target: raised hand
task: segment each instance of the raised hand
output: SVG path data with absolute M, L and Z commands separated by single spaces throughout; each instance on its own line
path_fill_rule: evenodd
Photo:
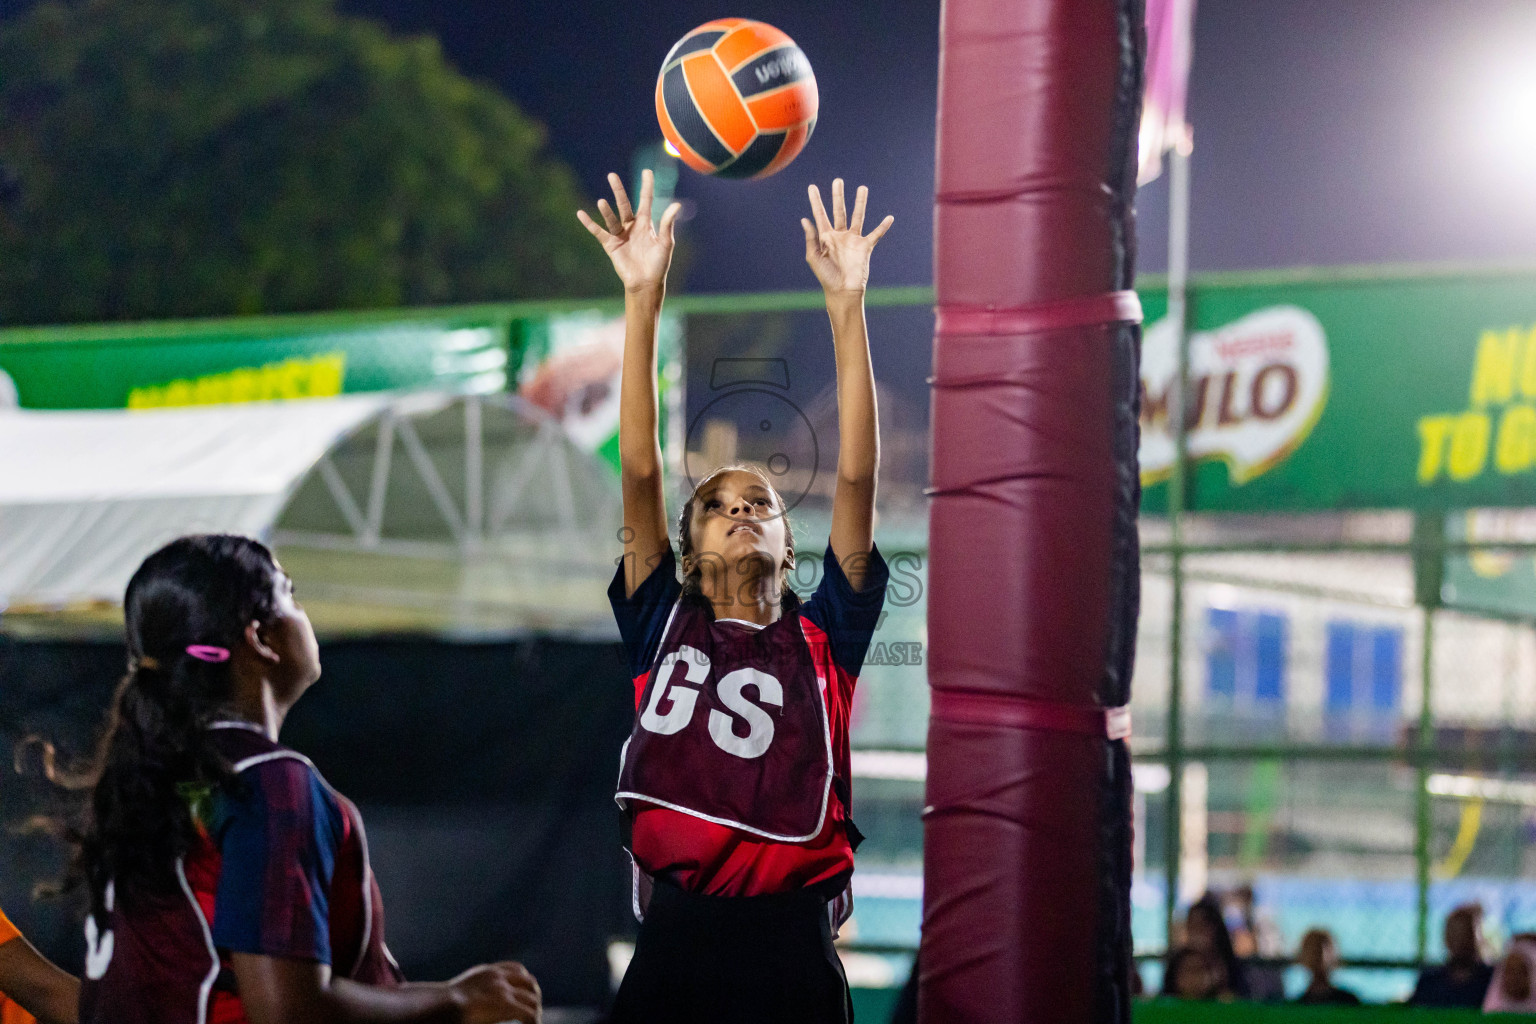
M 608 174 L 608 180 L 613 190 L 615 202 L 612 207 L 605 199 L 599 199 L 598 207 L 605 226 L 600 226 L 583 210 L 577 210 L 577 218 L 602 245 L 627 291 L 664 287 L 674 245 L 674 224 L 681 207 L 677 202 L 670 204 L 655 226 L 652 221 L 653 173 L 648 169 L 643 172 L 638 210 L 632 208 L 622 181 L 617 174 Z
M 843 179 L 833 181 L 833 217 L 829 220 L 817 185 L 809 185 L 809 196 L 815 222 L 801 218 L 806 240 L 806 261 L 827 293 L 852 292 L 862 293 L 868 285 L 870 255 L 874 246 L 894 222 L 894 216 L 887 216 L 866 236 L 862 234 L 868 193 L 866 186 L 858 187 L 852 218 L 846 214 Z

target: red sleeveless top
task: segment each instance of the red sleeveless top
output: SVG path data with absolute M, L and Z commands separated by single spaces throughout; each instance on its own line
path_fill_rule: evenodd
M 743 896 L 792 891 L 846 876 L 854 866 L 850 817 L 849 725 L 856 678 L 880 615 L 888 572 L 878 550 L 871 550 L 863 590 L 854 591 L 828 546 L 821 582 L 812 597 L 768 626 L 714 617 L 708 603 L 683 596 L 670 550 L 632 596 L 625 598 L 622 565 L 608 593 L 628 651 L 638 716 L 623 755 L 617 800 L 630 816 L 630 850 L 638 871 L 704 894 Z

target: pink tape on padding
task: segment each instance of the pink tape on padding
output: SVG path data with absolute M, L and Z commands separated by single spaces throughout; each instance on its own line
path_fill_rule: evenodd
M 1050 701 L 1040 701 L 1004 694 L 936 689 L 932 691 L 931 715 L 950 722 L 1069 732 L 1105 737 L 1112 740 L 1128 738 L 1131 732 L 1130 707 L 1105 708 Z
M 1019 335 L 1103 324 L 1143 322 L 1143 312 L 1138 294 L 1132 289 L 1022 307 L 1001 309 L 951 305 L 936 307 L 937 333 L 945 335 Z

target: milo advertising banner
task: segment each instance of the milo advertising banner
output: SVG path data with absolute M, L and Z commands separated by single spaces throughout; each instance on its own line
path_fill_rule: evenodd
M 1536 505 L 1536 271 L 1366 278 L 1289 275 L 1260 279 L 1202 282 L 1192 290 L 1188 357 L 1187 442 L 1192 465 L 1185 507 L 1204 512 L 1286 512 L 1370 508 L 1462 508 Z M 1146 513 L 1165 511 L 1174 447 L 1169 408 L 1177 356 L 1163 292 L 1143 294 L 1147 315 L 1142 368 L 1141 457 Z
M 440 386 L 476 392 L 502 391 L 507 385 L 508 337 L 506 326 L 487 321 L 402 321 L 349 326 L 308 326 L 305 319 L 253 321 L 254 326 L 181 324 L 0 332 L 0 403 L 31 409 L 140 409 L 323 397 L 349 393 Z
M 0 331 L 0 409 L 147 409 L 330 397 L 346 393 L 438 388 L 471 393 L 514 391 L 558 420 L 573 442 L 617 467 L 619 377 L 623 347 L 624 317 L 597 310 L 533 315 L 513 307 L 483 307 L 489 315 L 479 317 L 387 320 L 372 314 L 284 317 L 222 322 L 213 321 Z M 670 453 L 682 443 L 668 429 L 682 421 L 681 319 L 665 315 L 658 340 L 663 448 Z

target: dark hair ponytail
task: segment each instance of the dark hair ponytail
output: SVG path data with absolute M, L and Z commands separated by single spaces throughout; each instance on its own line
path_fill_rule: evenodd
M 188 851 L 195 836 L 192 804 L 200 794 L 229 779 L 232 770 L 213 745 L 207 728 L 231 698 L 230 662 L 212 662 L 192 656 L 187 649 L 200 644 L 234 650 L 250 621 L 267 622 L 273 617 L 276 563 L 267 548 L 253 539 L 225 534 L 182 537 L 149 556 L 130 579 L 123 604 L 130 669 L 114 693 L 106 727 L 93 759 L 81 770 L 67 773 L 56 769 L 51 748 L 44 746 L 44 765 L 48 778 L 67 791 L 89 793 L 72 820 L 56 827 L 76 850 L 62 889 L 88 888 L 92 914 L 102 915 L 109 882 L 120 898 L 175 891 L 174 861 Z

